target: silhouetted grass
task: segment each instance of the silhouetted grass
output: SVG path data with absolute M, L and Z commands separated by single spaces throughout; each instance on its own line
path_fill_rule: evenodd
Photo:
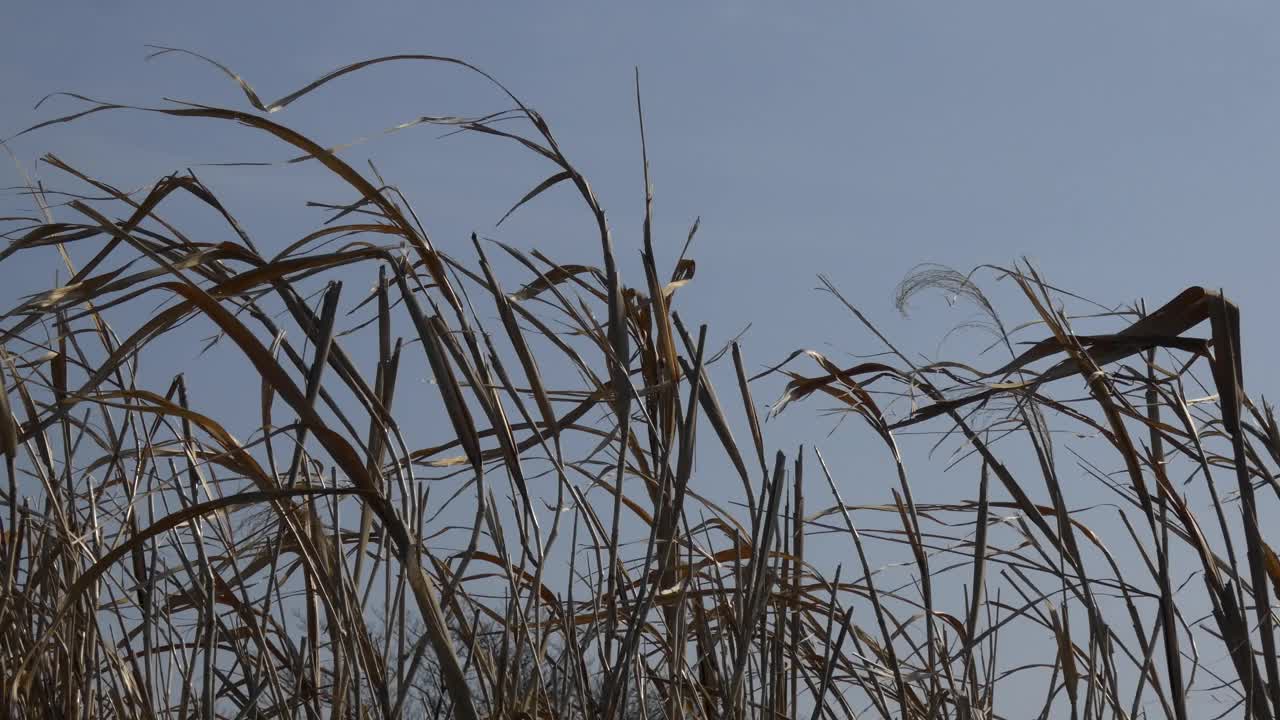
M 899 300 L 934 287 L 975 303 L 1011 360 L 991 372 L 953 361 L 922 364 L 904 355 L 825 279 L 826 288 L 884 342 L 885 359 L 846 367 L 807 350 L 752 378 L 740 347 L 708 348 L 706 326 L 686 325 L 672 307 L 696 268 L 685 248 L 670 268 L 657 262 L 646 195 L 641 277 L 623 278 L 602 206 L 540 115 L 508 92 L 512 109 L 482 118 L 425 117 L 416 122 L 497 137 L 545 159 L 549 173 L 511 211 L 558 185 L 577 193 L 600 247 L 569 264 L 476 236 L 443 252 L 397 188 L 277 121 L 279 110 L 330 81 L 376 63 L 460 60 L 405 54 L 351 65 L 270 103 L 224 66 L 245 92 L 247 110 L 176 104 L 140 108 L 97 103 L 24 132 L 104 111 L 232 122 L 269 135 L 345 183 L 351 194 L 322 227 L 273 254 L 264 252 L 196 175 L 176 173 L 133 195 L 49 154 L 42 161 L 77 187 L 69 196 L 31 186 L 42 216 L 12 219 L 0 260 L 13 266 L 57 248 L 69 280 L 35 297 L 12 298 L 0 324 L 0 446 L 8 465 L 0 512 L 0 669 L 9 717 L 330 717 L 587 718 L 852 717 L 919 718 L 1205 716 L 1188 706 L 1209 692 L 1222 713 L 1273 719 L 1280 711 L 1272 595 L 1280 596 L 1280 569 L 1257 505 L 1279 491 L 1280 425 L 1243 390 L 1238 309 L 1220 294 L 1192 287 L 1149 314 L 1136 307 L 1091 319 L 1109 331 L 1078 335 L 1064 307 L 1079 300 L 1047 284 L 1031 266 L 983 270 L 1020 290 L 1034 321 L 1009 329 L 974 277 L 926 266 L 904 281 Z M 849 479 L 814 450 L 771 448 L 754 388 L 778 375 L 788 382 L 772 413 L 817 395 L 865 424 L 838 433 L 870 432 L 895 467 L 887 497 L 852 497 Z M 238 390 L 258 392 L 257 426 L 226 427 L 188 401 L 188 385 L 227 379 L 148 374 L 159 341 L 192 322 L 211 330 L 253 368 Z M 925 424 L 966 458 L 953 477 L 971 499 L 938 504 L 916 496 L 897 441 L 900 428 Z M 1104 537 L 1069 499 L 1085 481 L 1113 494 L 1119 514 Z M 165 219 L 166 204 L 181 195 L 211 208 L 220 227 L 182 227 Z M 1084 458 L 1053 437 L 1065 429 L 1106 450 Z M 716 503 L 726 476 L 740 485 L 741 505 Z M 371 293 L 351 293 L 337 277 L 376 279 Z M 421 371 L 435 384 L 427 393 L 404 385 Z M 886 573 L 889 560 L 906 560 L 906 583 Z M 1198 506 L 1187 497 L 1188 484 L 1208 495 Z M 1030 333 L 1039 339 L 1019 351 L 1015 338 Z

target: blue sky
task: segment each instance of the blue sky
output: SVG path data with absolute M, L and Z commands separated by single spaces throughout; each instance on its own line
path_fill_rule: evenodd
M 155 4 L 121 2 L 18 5 L 0 49 L 1 134 L 79 107 L 59 98 L 34 111 L 30 105 L 50 91 L 75 91 L 114 101 L 157 104 L 164 97 L 246 107 L 235 85 L 193 58 L 172 55 L 144 63 L 147 43 L 187 48 L 215 57 L 245 76 L 264 97 L 275 98 L 346 62 L 403 51 L 460 56 L 489 71 L 548 118 L 571 159 L 587 174 L 608 212 L 623 264 L 636 267 L 643 204 L 632 72 L 641 70 L 655 195 L 655 233 L 660 263 L 672 263 L 694 218 L 703 218 L 694 252 L 700 273 L 679 299 L 687 320 L 709 323 L 715 347 L 751 324 L 743 347 L 756 368 L 804 346 L 839 355 L 882 350 L 829 296 L 814 290 L 821 272 L 909 351 L 935 356 L 946 330 L 973 317 L 931 296 L 915 301 L 910 319 L 900 318 L 890 301 L 897 282 L 919 263 L 942 263 L 962 269 L 1030 257 L 1051 281 L 1111 306 L 1146 298 L 1155 307 L 1191 283 L 1222 288 L 1243 307 L 1247 386 L 1255 396 L 1280 390 L 1269 364 L 1280 352 L 1271 324 L 1280 188 L 1280 9 L 1266 3 L 817 2 L 789 11 L 766 3 L 606 4 L 583 2 L 488 4 L 371 3 Z M 480 114 L 507 108 L 509 101 L 473 75 L 440 65 L 383 66 L 331 85 L 273 117 L 330 144 L 375 137 L 344 154 L 356 166 L 373 159 L 387 179 L 405 189 L 438 246 L 465 255 L 472 230 L 569 262 L 598 262 L 597 242 L 571 190 L 554 189 L 498 230 L 493 225 L 512 203 L 552 171 L 505 143 L 422 128 L 377 138 L 380 130 L 421 115 Z M 100 115 L 17 139 L 12 148 L 39 178 L 61 182 L 33 161 L 47 150 L 124 188 L 145 186 L 166 173 L 194 166 L 269 253 L 314 228 L 320 218 L 304 201 L 347 199 L 346 191 L 306 164 L 270 169 L 201 167 L 202 162 L 287 159 L 293 154 L 241 128 L 124 114 Z M 10 288 L 45 289 L 54 279 L 10 264 L 0 275 Z M 1010 326 L 1030 317 L 1024 301 L 1004 283 L 994 291 L 1007 300 Z M 960 334 L 940 350 L 973 359 Z M 0 184 L 21 180 L 6 162 Z M 813 436 L 811 416 L 793 437 Z M 25 200 L 9 197 L 5 209 L 23 209 Z M 992 368 L 1002 357 L 974 360 Z
M 187 58 L 142 62 L 145 43 L 185 47 L 217 57 L 273 97 L 347 61 L 396 51 L 425 51 L 466 57 L 494 74 L 545 114 L 604 199 L 623 247 L 637 236 L 641 191 L 631 71 L 640 67 L 646 100 L 660 231 L 675 245 L 695 215 L 704 217 L 698 257 L 706 271 L 690 295 L 743 288 L 716 327 L 753 323 L 783 348 L 815 342 L 797 311 L 820 313 L 828 301 L 811 291 L 815 272 L 826 272 L 872 313 L 892 320 L 888 298 L 899 277 L 920 261 L 969 266 L 1030 256 L 1056 281 L 1105 302 L 1162 301 L 1189 283 L 1223 287 L 1244 306 L 1249 358 L 1278 349 L 1266 341 L 1275 230 L 1280 226 L 1280 48 L 1274 43 L 1280 10 L 1263 2 L 1170 3 L 904 2 L 815 3 L 786 9 L 766 3 L 599 4 L 219 3 L 20 3 L 11 9 L 0 57 L 0 86 L 7 101 L 0 122 L 5 134 L 69 105 L 27 110 L 46 91 L 74 90 L 105 98 L 146 102 L 165 96 L 238 103 L 233 86 Z M 533 162 L 506 171 L 510 149 L 486 155 L 493 143 L 441 142 L 428 130 L 358 148 L 431 209 L 427 222 L 451 242 L 493 223 L 508 203 L 541 178 Z M 501 110 L 500 96 L 447 68 L 405 67 L 378 70 L 298 104 L 283 116 L 337 144 L 419 114 Z M 27 162 L 50 147 L 95 169 L 109 163 L 139 184 L 181 165 L 214 160 L 251 139 L 241 132 L 223 145 L 193 148 L 170 123 L 134 119 L 85 122 L 21 141 L 14 146 Z M 493 191 L 445 196 L 431 181 L 446 167 L 451 188 L 468 181 Z M 544 248 L 557 249 L 552 224 L 520 226 Z
M 673 228 L 704 217 L 701 257 L 709 269 L 803 299 L 818 269 L 880 306 L 898 275 L 924 260 L 966 266 L 1032 255 L 1056 281 L 1110 302 L 1163 297 L 1188 282 L 1226 287 L 1248 310 L 1265 306 L 1280 177 L 1280 49 L 1272 41 L 1280 11 L 1262 3 L 859 3 L 815 4 L 784 12 L 771 4 L 432 4 L 410 3 L 149 4 L 145 3 L 20 4 L 11 9 L 0 60 L 5 134 L 47 114 L 26 110 L 39 97 L 55 89 L 147 102 L 163 95 L 235 102 L 234 88 L 192 61 L 177 58 L 141 63 L 146 43 L 187 47 L 223 60 L 272 97 L 346 61 L 402 50 L 459 55 L 489 70 L 547 116 L 599 189 L 624 242 L 640 209 L 631 68 L 640 67 L 648 111 L 659 219 Z M 338 143 L 417 114 L 499 108 L 499 97 L 445 69 L 417 67 L 379 70 L 289 110 L 287 121 L 324 114 Z M 120 148 L 93 146 L 105 123 L 84 123 L 18 143 L 25 160 L 66 141 L 84 151 L 86 165 Z M 481 228 L 507 196 L 454 204 L 460 224 Z M 784 316 L 764 291 L 741 308 L 759 324 Z M 166 129 L 149 125 L 131 144 L 163 153 Z M 429 130 L 393 148 L 431 144 Z M 186 164 L 211 159 L 187 149 Z M 389 173 L 412 189 L 412 173 Z
M 264 97 L 278 97 L 337 65 L 377 55 L 418 51 L 458 56 L 485 68 L 545 115 L 608 209 L 621 255 L 635 266 L 643 199 L 632 71 L 641 73 L 654 185 L 659 255 L 672 263 L 695 216 L 703 219 L 695 251 L 700 274 L 680 297 L 692 320 L 710 322 L 714 344 L 753 324 L 744 346 L 756 367 L 801 347 L 860 353 L 880 350 L 829 297 L 812 289 L 824 272 L 897 341 L 931 355 L 945 330 L 970 316 L 923 300 L 909 322 L 899 318 L 890 301 L 896 283 L 919 262 L 967 268 L 1029 256 L 1055 283 L 1112 306 L 1145 297 L 1155 307 L 1191 283 L 1224 288 L 1243 308 L 1247 386 L 1254 395 L 1280 390 L 1270 364 L 1280 351 L 1272 325 L 1280 202 L 1280 5 L 1260 2 L 1019 2 L 689 3 L 149 3 L 20 3 L 8 9 L 0 55 L 0 137 L 75 106 L 62 99 L 30 110 L 46 92 L 76 91 L 107 100 L 154 104 L 164 97 L 240 105 L 235 86 L 191 58 L 172 56 L 144 63 L 147 43 L 187 48 L 215 57 L 244 75 Z M 12 146 L 29 169 L 46 149 L 125 188 L 192 166 L 224 197 L 265 249 L 278 249 L 319 220 L 300 206 L 307 199 L 346 200 L 335 185 L 302 167 L 263 169 L 198 167 L 217 160 L 286 160 L 290 153 L 235 128 L 192 126 L 136 115 L 99 116 L 22 138 Z M 462 254 L 471 230 L 571 261 L 594 261 L 598 248 L 568 191 L 549 193 L 498 232 L 492 227 L 508 206 L 549 172 L 534 160 L 484 138 L 440 139 L 438 130 L 415 129 L 353 148 L 348 160 L 370 159 L 413 199 L 439 246 Z M 302 100 L 277 117 L 333 144 L 351 141 L 420 114 L 477 114 L 506 108 L 502 96 L 473 77 L 444 67 L 407 65 L 377 69 Z M 51 285 L 52 276 L 0 268 L 5 298 Z M 5 163 L 0 184 L 16 185 L 21 177 Z M 811 414 L 803 421 L 792 437 L 813 436 Z M 5 197 L 3 210 L 22 209 L 21 198 Z
M 817 3 L 785 12 L 772 4 L 451 4 L 393 3 L 153 4 L 107 3 L 19 4 L 10 10 L 0 62 L 5 134 L 47 114 L 26 110 L 45 91 L 74 90 L 110 99 L 149 101 L 163 95 L 236 102 L 232 87 L 192 61 L 177 58 L 142 64 L 145 43 L 188 47 L 224 61 L 273 97 L 345 61 L 401 50 L 460 55 L 489 70 L 545 114 L 598 187 L 623 243 L 635 230 L 640 193 L 631 72 L 639 64 L 648 108 L 659 219 L 674 229 L 702 215 L 705 235 L 698 251 L 708 269 L 812 303 L 813 272 L 826 272 L 880 309 L 898 276 L 922 260 L 966 266 L 1032 255 L 1056 281 L 1110 302 L 1163 298 L 1188 282 L 1225 287 L 1249 309 L 1266 307 L 1280 184 L 1280 48 L 1273 42 L 1280 11 L 1265 3 Z M 415 114 L 499 108 L 499 97 L 445 69 L 416 67 L 378 70 L 297 106 L 284 119 L 333 114 L 333 142 L 348 140 Z M 84 165 L 111 156 L 94 142 L 105 123 L 84 123 L 18 143 L 25 160 L 68 141 L 84 151 Z M 507 196 L 456 204 L 458 226 L 492 224 Z M 761 324 L 786 317 L 766 291 L 741 300 L 742 314 Z M 131 142 L 163 152 L 165 130 L 149 126 Z M 432 145 L 430 130 L 391 147 Z M 411 173 L 388 173 L 412 189 Z M 209 159 L 187 150 L 187 163 Z

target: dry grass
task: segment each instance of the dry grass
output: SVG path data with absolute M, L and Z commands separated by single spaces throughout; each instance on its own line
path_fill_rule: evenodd
M 1279 491 L 1280 426 L 1244 393 L 1237 308 L 1219 294 L 1192 287 L 1150 314 L 1139 308 L 1088 319 L 1103 331 L 1078 335 L 1064 307 L 1080 300 L 1046 284 L 1031 267 L 986 269 L 1024 296 L 1034 321 L 1010 330 L 971 276 L 926 267 L 906 280 L 900 298 L 937 286 L 974 302 L 1012 359 L 989 373 L 959 362 L 913 363 L 846 301 L 850 314 L 882 338 L 889 359 L 846 367 L 807 351 L 753 378 L 738 346 L 708 348 L 706 327 L 686 326 L 671 308 L 696 267 L 683 251 L 672 267 L 658 266 L 646 205 L 642 277 L 622 278 L 603 208 L 539 114 L 508 93 L 513 109 L 483 118 L 423 118 L 420 122 L 511 141 L 546 160 L 549 174 L 512 211 L 555 185 L 575 192 L 598 236 L 599 252 L 572 265 L 477 237 L 450 255 L 433 242 L 398 189 L 278 122 L 276 111 L 333 79 L 385 61 L 465 62 L 427 56 L 393 56 L 344 68 L 269 104 L 236 75 L 251 108 L 86 104 L 83 112 L 30 129 L 105 111 L 233 122 L 271 136 L 346 184 L 351 196 L 321 228 L 274 254 L 264 254 L 209 188 L 191 173 L 167 176 L 143 193 L 128 194 L 50 155 L 43 162 L 76 187 L 69 196 L 31 187 L 44 215 L 12 219 L 0 260 L 13 266 L 54 247 L 71 278 L 44 294 L 14 299 L 0 322 L 0 446 L 8 465 L 0 506 L 0 672 L 9 717 L 456 717 L 460 718 L 1023 717 L 1278 716 L 1280 697 L 1271 597 L 1280 593 L 1280 562 L 1265 540 L 1258 505 Z M 862 422 L 892 462 L 891 495 L 863 505 L 816 451 L 771 449 L 752 389 L 784 375 L 786 394 L 771 410 L 817 395 Z M 189 376 L 142 376 L 168 337 L 198 323 L 257 374 L 235 380 L 260 397 L 258 426 L 226 427 L 188 401 Z M 915 496 L 897 442 L 905 426 L 931 427 L 962 456 L 952 474 L 970 500 L 931 504 Z M 1070 500 L 1086 481 L 1114 496 L 1105 537 Z M 207 205 L 220 225 L 182 228 L 165 217 L 177 197 Z M 352 295 L 335 277 L 377 278 L 373 293 Z M 715 503 L 726 477 L 741 485 L 742 505 Z M 1054 436 L 1064 430 L 1091 439 L 1087 458 Z M 408 367 L 425 368 L 434 389 L 405 388 Z M 405 403 L 434 426 L 403 423 Z M 1013 338 L 1030 332 L 1041 339 L 1019 352 Z M 905 557 L 902 582 L 885 566 Z M 1207 323 L 1208 339 L 1186 334 Z

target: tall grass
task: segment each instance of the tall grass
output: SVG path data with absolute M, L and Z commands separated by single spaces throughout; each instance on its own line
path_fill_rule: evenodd
M 975 303 L 1010 359 L 998 369 L 910 359 L 824 278 L 825 288 L 883 343 L 884 359 L 846 367 L 808 350 L 754 375 L 740 345 L 708 347 L 708 331 L 672 309 L 697 267 L 688 253 L 696 224 L 673 263 L 659 263 L 646 193 L 641 276 L 624 279 L 604 209 L 541 115 L 503 88 L 512 109 L 479 118 L 423 117 L 418 123 L 491 136 L 545 160 L 548 174 L 511 211 L 556 186 L 576 194 L 599 243 L 593 254 L 564 263 L 490 239 L 433 240 L 397 187 L 281 123 L 278 111 L 335 79 L 387 61 L 453 63 L 493 79 L 457 59 L 404 54 L 346 66 L 272 103 L 216 62 L 244 90 L 245 110 L 176 103 L 144 108 L 94 102 L 21 133 L 107 111 L 235 123 L 273 138 L 349 189 L 323 226 L 284 247 L 262 248 L 202 180 L 186 171 L 133 194 L 49 154 L 42 163 L 69 184 L 65 194 L 32 183 L 38 216 L 11 219 L 0 261 L 27 268 L 54 248 L 69 279 L 38 295 L 14 299 L 0 321 L 0 446 L 8 471 L 0 502 L 0 673 L 8 717 L 906 718 L 1079 717 L 1277 717 L 1280 695 L 1271 595 L 1280 596 L 1280 569 L 1260 507 L 1279 491 L 1280 425 L 1244 392 L 1238 309 L 1219 293 L 1192 287 L 1150 313 L 1140 307 L 1078 317 L 1084 301 L 1049 284 L 1029 264 L 963 274 L 927 266 L 906 278 L 899 300 L 933 287 Z M 811 449 L 771 446 L 759 388 L 781 378 L 786 388 L 769 412 L 818 397 L 855 420 L 837 433 L 869 433 L 889 461 L 888 495 L 855 498 L 848 474 Z M 150 374 L 192 324 L 252 370 L 218 382 L 257 397 L 257 425 L 227 427 L 191 401 L 196 377 Z M 914 493 L 899 439 L 927 427 L 958 454 L 951 477 L 968 499 L 934 504 Z M 1011 283 L 1032 319 L 1008 328 L 977 278 Z M 205 206 L 219 222 L 184 226 L 165 217 L 178 200 Z M 1086 482 L 1113 496 L 1101 525 L 1076 503 Z M 1059 438 L 1064 431 L 1091 444 L 1087 456 Z M 374 281 L 372 292 L 351 292 L 342 280 Z M 717 502 L 729 481 L 741 503 Z

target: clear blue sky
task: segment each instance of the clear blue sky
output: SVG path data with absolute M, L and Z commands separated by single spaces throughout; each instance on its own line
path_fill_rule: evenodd
M 927 261 L 967 268 L 1030 256 L 1055 283 L 1109 304 L 1164 301 L 1189 284 L 1222 287 L 1243 306 L 1247 386 L 1255 394 L 1280 390 L 1272 365 L 1280 350 L 1272 324 L 1280 201 L 1280 5 L 1262 2 L 1066 2 L 612 3 L 580 2 L 431 4 L 419 2 L 132 3 L 11 3 L 0 44 L 0 137 L 75 106 L 61 100 L 34 112 L 30 106 L 48 92 L 64 90 L 122 102 L 153 103 L 164 97 L 240 105 L 234 86 L 189 57 L 142 62 L 147 43 L 194 49 L 228 64 L 273 99 L 346 62 L 401 51 L 460 56 L 491 72 L 546 116 L 609 210 L 620 252 L 633 259 L 638 248 L 642 191 L 632 72 L 641 71 L 656 194 L 657 238 L 669 264 L 695 216 L 702 216 L 698 278 L 681 296 L 692 320 L 710 322 L 717 344 L 753 322 L 745 347 L 757 367 L 801 346 L 864 353 L 878 350 L 828 297 L 812 290 L 821 271 L 908 348 L 932 353 L 943 330 L 969 316 L 922 303 L 919 320 L 899 321 L 891 305 L 892 289 L 908 270 Z M 472 230 L 580 263 L 598 258 L 589 228 L 563 226 L 563 211 L 579 212 L 568 192 L 551 193 L 497 234 L 492 226 L 506 208 L 547 174 L 545 166 L 484 138 L 438 139 L 438 130 L 419 129 L 350 150 L 354 163 L 369 157 L 414 200 L 438 245 L 461 254 Z M 204 130 L 144 116 L 97 117 L 20 139 L 13 147 L 27 165 L 47 149 L 125 188 L 144 185 L 173 170 L 213 161 L 286 159 L 289 154 L 242 131 L 211 126 Z M 473 78 L 443 67 L 403 66 L 377 69 L 299 102 L 278 117 L 330 143 L 342 143 L 423 114 L 475 114 L 506 108 L 502 97 Z M 199 168 L 268 251 L 284 246 L 317 220 L 298 207 L 306 199 L 346 200 L 348 195 L 301 167 L 273 171 Z M 36 290 L 53 280 L 0 269 L 0 283 Z M 21 177 L 5 163 L 0 184 L 16 185 Z M 2 209 L 23 207 L 10 196 Z
M 811 290 L 815 272 L 826 272 L 877 317 L 890 320 L 892 285 L 917 262 L 941 262 L 964 267 L 1030 255 L 1057 282 L 1109 303 L 1164 299 L 1188 283 L 1225 287 L 1244 307 L 1249 358 L 1275 357 L 1269 326 L 1280 202 L 1280 7 L 1265 2 L 855 2 L 788 4 L 711 2 L 689 3 L 136 3 L 12 3 L 0 48 L 0 134 L 71 107 L 67 103 L 29 112 L 32 102 L 52 90 L 76 90 L 101 98 L 149 102 L 164 95 L 239 104 L 232 85 L 188 58 L 141 62 L 147 42 L 195 49 L 226 62 L 272 98 L 348 60 L 403 50 L 463 56 L 493 73 L 545 114 L 604 199 L 623 248 L 637 239 L 640 190 L 631 71 L 640 66 L 646 98 L 660 235 L 675 245 L 695 215 L 705 220 L 697 255 L 705 270 L 689 297 L 740 291 L 710 319 L 723 334 L 750 321 L 780 349 L 835 338 L 794 318 L 824 311 L 830 302 Z M 541 178 L 534 162 L 505 167 L 516 153 L 485 142 L 437 142 L 431 129 L 358 148 L 428 208 L 427 221 L 446 245 L 490 227 L 508 204 Z M 374 71 L 290 108 L 280 119 L 310 128 L 336 144 L 415 116 L 502 109 L 501 97 L 455 71 L 419 66 Z M 225 145 L 190 148 L 189 129 L 138 118 L 83 122 L 23 140 L 14 146 L 27 162 L 50 147 L 85 165 L 143 182 L 187 164 L 224 159 L 248 134 L 229 134 Z M 521 227 L 545 250 L 573 249 L 536 216 Z M 245 145 L 244 159 L 262 159 L 259 145 Z M 212 184 L 236 175 L 204 171 Z M 236 208 L 254 218 L 252 196 Z M 0 182 L 18 178 L 6 162 Z M 256 232 L 271 230 L 266 213 Z
M 963 269 L 1030 256 L 1053 282 L 1113 306 L 1144 297 L 1155 306 L 1191 283 L 1223 288 L 1243 306 L 1247 385 L 1254 395 L 1280 392 L 1271 364 L 1280 352 L 1272 324 L 1280 201 L 1280 6 L 1262 2 L 900 2 L 811 3 L 784 11 L 768 3 L 341 3 L 22 3 L 10 9 L 0 56 L 0 136 L 79 106 L 62 99 L 30 110 L 49 91 L 77 91 L 106 100 L 157 104 L 162 96 L 246 107 L 235 85 L 199 61 L 175 55 L 143 63 L 147 43 L 183 47 L 213 56 L 244 75 L 269 99 L 350 61 L 401 51 L 462 56 L 492 73 L 549 119 L 572 160 L 585 171 L 608 210 L 621 257 L 634 266 L 643 201 L 632 71 L 641 71 L 650 144 L 660 262 L 672 263 L 695 216 L 704 220 L 694 252 L 700 271 L 679 302 L 690 322 L 709 321 L 716 346 L 752 322 L 745 344 L 748 360 L 761 367 L 800 347 L 859 354 L 881 350 L 827 295 L 812 291 L 821 271 L 909 350 L 934 354 L 946 329 L 971 317 L 933 298 L 904 322 L 890 304 L 894 285 L 916 264 L 935 261 Z M 465 255 L 472 230 L 570 262 L 598 262 L 597 242 L 569 190 L 552 190 L 498 231 L 492 227 L 508 206 L 549 173 L 548 167 L 504 143 L 419 128 L 350 149 L 345 157 L 358 166 L 368 157 L 411 198 L 440 247 Z M 243 129 L 122 114 L 100 115 L 18 139 L 13 147 L 29 168 L 47 150 L 122 187 L 142 187 L 166 173 L 209 161 L 287 159 L 291 154 Z M 274 117 L 331 144 L 347 142 L 420 115 L 482 114 L 510 104 L 477 78 L 447 67 L 410 64 L 382 67 L 334 84 Z M 269 253 L 313 228 L 320 217 L 301 208 L 306 199 L 344 200 L 348 194 L 306 164 L 283 169 L 196 168 Z M 9 288 L 44 289 L 54 279 L 9 265 L 0 275 Z M 1010 293 L 1010 325 L 1029 316 L 1024 303 Z M 4 162 L 0 185 L 18 184 L 20 176 Z M 23 210 L 26 201 L 10 197 L 3 208 Z

